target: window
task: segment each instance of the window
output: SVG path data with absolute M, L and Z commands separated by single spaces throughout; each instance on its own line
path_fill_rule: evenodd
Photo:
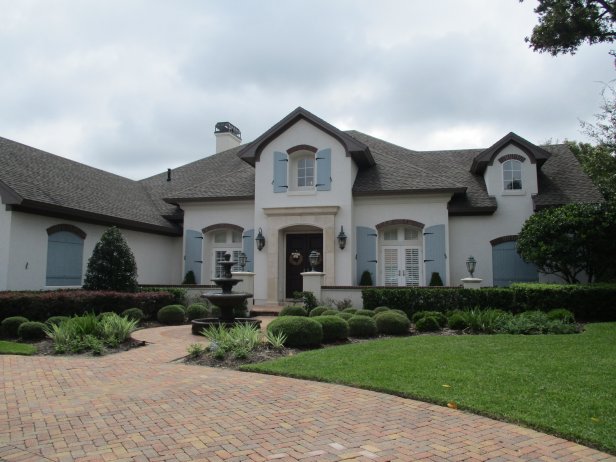
M 297 184 L 298 188 L 314 186 L 314 159 L 306 157 L 307 158 L 299 159 L 298 163 Z
M 393 226 L 383 229 L 379 234 L 381 240 L 380 247 L 380 259 L 382 284 L 386 286 L 417 286 L 421 284 L 422 268 L 422 244 L 420 240 L 421 234 L 419 230 L 413 227 L 405 226 Z
M 83 246 L 85 233 L 79 229 L 71 225 L 58 225 L 48 229 L 47 263 L 46 274 L 46 286 L 81 286 L 82 282 L 83 252 Z
M 508 160 L 503 163 L 503 170 L 504 190 L 522 190 L 522 173 L 521 162 L 517 160 Z
M 313 191 L 315 188 L 316 169 L 315 160 L 315 153 L 303 151 L 291 154 L 289 158 L 289 191 Z
M 223 276 L 223 268 L 218 262 L 223 259 L 226 253 L 231 254 L 231 261 L 238 262 L 243 243 L 242 232 L 237 229 L 223 228 L 212 231 L 206 232 L 206 244 L 208 247 L 205 252 L 207 264 L 207 271 L 205 279 L 214 278 L 218 278 Z M 231 269 L 233 271 L 239 271 L 239 264 L 235 264 Z
M 226 249 L 222 250 L 220 249 L 216 249 L 213 254 L 215 267 L 214 270 L 215 278 L 219 278 L 224 276 L 224 271 L 223 267 L 219 263 L 219 261 L 224 260 L 224 255 L 228 252 L 231 256 L 231 261 L 238 262 L 241 249 Z M 230 268 L 232 272 L 239 271 L 239 264 L 235 265 Z

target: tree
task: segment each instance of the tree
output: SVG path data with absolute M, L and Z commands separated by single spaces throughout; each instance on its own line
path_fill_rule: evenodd
M 580 163 L 584 171 L 598 188 L 606 201 L 612 201 L 616 202 L 616 158 L 610 148 L 605 145 L 600 145 L 594 146 L 590 144 L 586 143 L 569 142 L 568 144 L 574 154 Z
M 137 268 L 133 254 L 123 237 L 120 231 L 115 227 L 111 227 L 104 232 L 100 240 L 95 247 L 93 253 L 88 262 L 84 285 L 84 289 L 96 290 L 135 291 L 137 288 Z
M 583 121 L 579 122 L 583 132 L 591 138 L 597 143 L 606 147 L 610 150 L 612 155 L 616 152 L 616 90 L 607 83 L 602 91 L 603 102 L 600 108 L 602 112 L 595 114 L 597 121 L 595 124 Z
M 544 210 L 533 215 L 525 222 L 518 236 L 517 251 L 526 262 L 535 264 L 540 272 L 559 276 L 569 283 L 579 283 L 581 274 L 586 273 L 588 282 L 594 282 L 605 279 L 611 272 L 616 253 L 616 206 L 612 203 L 603 203 L 599 204 L 572 204 Z
M 525 40 L 535 52 L 548 52 L 554 56 L 569 53 L 574 54 L 580 45 L 585 42 L 592 44 L 606 42 L 612 43 L 616 38 L 616 31 L 613 26 L 616 19 L 616 1 L 612 0 L 538 0 L 539 4 L 534 10 L 539 16 L 539 24 L 534 27 L 531 37 L 526 37 Z

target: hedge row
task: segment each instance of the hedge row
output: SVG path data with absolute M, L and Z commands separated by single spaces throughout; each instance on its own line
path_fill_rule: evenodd
M 90 312 L 97 314 L 103 312 L 115 312 L 120 314 L 126 309 L 136 307 L 141 309 L 147 318 L 156 318 L 157 311 L 164 306 L 174 304 L 176 300 L 176 294 L 160 291 L 139 292 L 135 293 L 102 291 L 68 290 L 59 290 L 44 292 L 0 292 L 0 319 L 12 316 L 23 316 L 31 320 L 44 321 L 53 316 L 66 316 L 79 315 Z
M 477 307 L 499 309 L 514 313 L 531 310 L 549 311 L 553 309 L 565 308 L 573 312 L 577 320 L 586 322 L 595 321 L 616 321 L 616 284 L 589 284 L 569 285 L 547 284 L 515 284 L 508 288 L 483 288 L 479 290 L 473 289 L 450 288 L 367 288 L 362 290 L 364 309 L 373 309 L 379 306 L 384 306 L 405 311 L 409 317 L 419 311 L 435 311 L 444 312 L 458 309 L 463 310 Z

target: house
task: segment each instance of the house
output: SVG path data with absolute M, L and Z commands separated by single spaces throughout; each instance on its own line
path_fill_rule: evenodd
M 323 272 L 325 286 L 356 286 L 364 272 L 369 272 L 375 285 L 396 286 L 427 285 L 435 271 L 446 285 L 457 285 L 467 274 L 465 263 L 470 254 L 478 261 L 476 274 L 487 286 L 544 279 L 533 266 L 521 261 L 515 250 L 515 239 L 525 220 L 539 209 L 575 202 L 598 202 L 602 198 L 566 145 L 538 146 L 511 132 L 488 148 L 439 151 L 413 151 L 356 131 L 341 131 L 300 106 L 249 144 L 241 144 L 241 132 L 229 122 L 216 124 L 217 152 L 209 157 L 137 182 L 4 139 L 0 139 L 0 195 L 4 206 L 0 212 L 0 290 L 40 289 L 81 285 L 89 256 L 106 226 L 119 226 L 136 257 L 141 284 L 180 284 L 186 272 L 193 270 L 198 283 L 207 284 L 220 270 L 216 263 L 224 253 L 231 252 L 236 260 L 241 251 L 247 256 L 247 271 L 254 272 L 255 301 L 277 303 L 303 287 L 300 273 L 309 269 L 308 256 L 313 249 L 320 253 L 317 269 Z M 342 233 L 348 237 L 343 249 L 337 238 Z M 256 238 L 262 238 L 263 248 L 257 248 Z

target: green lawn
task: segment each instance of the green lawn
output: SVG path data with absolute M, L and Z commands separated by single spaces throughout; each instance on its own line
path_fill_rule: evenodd
M 36 354 L 36 349 L 33 345 L 13 342 L 7 341 L 0 341 L 0 354 L 28 355 Z
M 584 333 L 569 335 L 521 336 L 507 335 L 459 336 L 420 336 L 380 340 L 304 352 L 297 355 L 263 363 L 244 366 L 242 370 L 283 375 L 349 385 L 390 393 L 445 405 L 453 400 L 460 408 L 511 422 L 523 424 L 616 454 L 616 323 L 588 324 Z

